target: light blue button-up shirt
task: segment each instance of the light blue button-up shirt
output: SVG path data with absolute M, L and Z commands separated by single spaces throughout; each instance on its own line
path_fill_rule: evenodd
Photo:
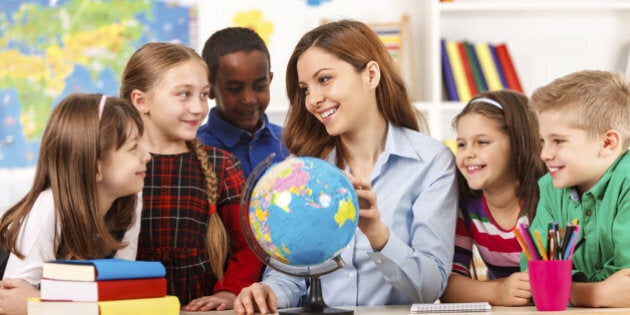
M 381 220 L 390 228 L 390 237 L 383 249 L 377 252 L 373 251 L 368 240 L 358 229 L 346 249 L 342 251 L 341 256 L 346 266 L 320 278 L 324 301 L 330 306 L 359 306 L 404 304 L 434 302 L 443 293 L 452 265 L 457 203 L 456 169 L 452 152 L 437 140 L 412 130 L 393 126 L 390 123 L 384 150 L 379 157 L 370 178 L 373 190 L 377 195 L 378 207 L 381 213 Z M 262 281 L 271 286 L 278 299 L 278 308 L 300 306 L 307 296 L 306 279 L 286 275 L 267 267 Z M 327 160 L 334 164 L 336 151 L 332 151 Z

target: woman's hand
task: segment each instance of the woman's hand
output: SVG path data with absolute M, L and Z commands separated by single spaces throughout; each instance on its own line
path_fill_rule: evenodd
M 275 313 L 277 310 L 277 301 L 276 296 L 269 286 L 262 283 L 254 283 L 248 287 L 244 288 L 234 300 L 234 310 L 236 314 L 242 315 L 246 314 L 249 315 L 253 314 L 257 310 L 262 314 Z
M 384 247 L 389 237 L 389 228 L 381 221 L 380 210 L 378 209 L 376 193 L 371 190 L 371 183 L 367 180 L 361 179 L 345 172 L 356 191 L 359 201 L 359 221 L 358 226 L 361 231 L 369 240 L 373 250 L 378 251 Z

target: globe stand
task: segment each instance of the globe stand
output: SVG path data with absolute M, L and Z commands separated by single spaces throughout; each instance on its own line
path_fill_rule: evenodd
M 287 315 L 322 314 L 329 314 L 350 315 L 354 314 L 354 311 L 342 309 L 334 308 L 327 306 L 323 299 L 322 294 L 321 283 L 318 275 L 311 275 L 310 278 L 310 292 L 309 299 L 303 307 L 299 308 L 288 309 L 280 311 L 279 310 L 279 314 Z
M 336 256 L 325 262 L 318 265 L 295 267 L 273 259 L 267 254 L 258 242 L 250 225 L 249 210 L 249 205 L 252 189 L 261 176 L 272 163 L 275 153 L 273 153 L 268 156 L 254 168 L 246 180 L 243 193 L 240 202 L 240 224 L 247 243 L 258 259 L 271 268 L 291 276 L 301 277 L 310 279 L 310 289 L 309 298 L 303 307 L 297 308 L 283 309 L 278 312 L 283 315 L 326 314 L 353 315 L 355 311 L 351 310 L 340 309 L 327 306 L 323 299 L 320 276 L 333 272 L 343 267 L 345 264 L 339 255 Z M 358 209 L 358 201 L 355 196 L 354 203 Z

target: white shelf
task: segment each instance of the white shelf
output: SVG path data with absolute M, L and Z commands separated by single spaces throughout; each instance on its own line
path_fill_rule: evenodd
M 464 104 L 444 101 L 440 51 L 440 39 L 465 40 L 475 42 L 506 43 L 527 97 L 537 88 L 550 82 L 554 79 L 572 72 L 587 69 L 625 72 L 630 54 L 630 6 L 630 0 L 455 0 L 451 2 L 440 2 L 436 0 L 420 1 L 417 18 L 425 22 L 416 29 L 416 37 L 421 39 L 419 49 L 420 59 L 422 103 L 419 107 L 427 117 L 432 136 L 440 140 L 451 139 L 454 135 L 450 122 Z
M 498 0 L 482 0 L 460 1 L 455 0 L 454 2 L 448 2 L 440 3 L 439 10 L 444 13 L 453 12 L 469 12 L 492 11 L 532 11 L 536 12 L 543 11 L 560 11 L 564 12 L 579 11 L 591 11 L 630 10 L 630 2 L 623 0 L 616 1 L 612 0 L 593 1 L 593 0 L 582 1 L 578 0 L 570 0 L 520 1 Z

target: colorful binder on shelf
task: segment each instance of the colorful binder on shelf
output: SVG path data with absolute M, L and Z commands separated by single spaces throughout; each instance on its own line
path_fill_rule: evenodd
M 447 94 L 448 100 L 453 101 L 459 101 L 459 96 L 458 96 L 453 75 L 446 48 L 446 40 L 442 39 L 440 43 L 441 49 L 442 73 L 442 75 Z
M 479 42 L 474 44 L 475 51 L 479 59 L 480 65 L 488 86 L 488 90 L 492 91 L 504 89 L 502 84 L 489 47 L 488 43 L 483 42 Z
M 482 93 L 488 90 L 487 84 L 482 72 L 480 64 L 473 46 L 469 41 L 463 41 L 466 52 L 467 57 L 469 61 L 470 67 L 474 77 L 474 80 L 478 93 Z
M 507 88 L 523 93 L 524 93 L 523 89 L 508 49 L 506 43 L 500 43 L 495 45 L 496 53 L 504 73 L 507 84 Z
M 472 70 L 471 66 L 466 50 L 464 42 L 459 41 L 457 44 L 459 51 L 460 56 L 462 60 L 463 69 L 466 76 L 466 80 L 471 94 L 471 98 L 476 96 L 479 92 L 475 83 L 475 79 Z
M 488 42 L 488 46 L 492 57 L 492 59 L 497 70 L 497 72 L 503 88 L 508 88 L 507 82 L 505 76 L 504 70 L 501 65 L 497 55 L 495 45 Z
M 463 66 L 461 57 L 459 52 L 458 43 L 453 40 L 446 40 L 446 48 L 449 61 L 452 69 L 456 87 L 460 102 L 466 102 L 471 99 L 471 94 L 466 77 Z

